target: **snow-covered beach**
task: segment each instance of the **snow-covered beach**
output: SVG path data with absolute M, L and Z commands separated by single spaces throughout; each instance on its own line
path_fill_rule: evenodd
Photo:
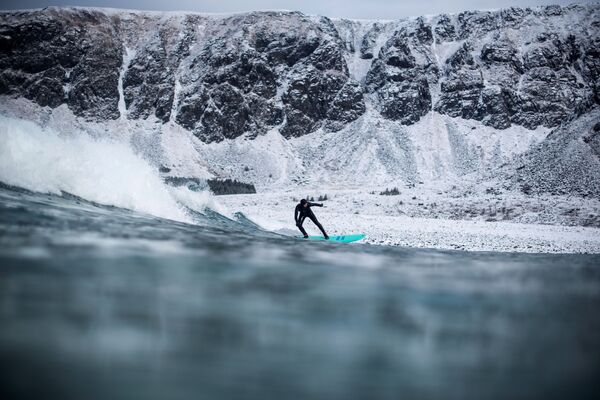
M 363 242 L 368 244 L 474 251 L 522 252 L 533 253 L 600 253 L 600 229 L 595 227 L 569 226 L 541 222 L 540 216 L 525 212 L 521 217 L 514 220 L 502 220 L 499 211 L 497 220 L 487 215 L 479 215 L 470 219 L 451 219 L 447 213 L 436 219 L 436 212 L 424 213 L 420 216 L 407 216 L 405 212 L 412 208 L 394 196 L 382 196 L 376 193 L 347 190 L 337 192 L 329 190 L 324 208 L 315 208 L 316 215 L 330 234 L 366 233 L 367 237 Z M 300 196 L 287 192 L 218 196 L 217 201 L 227 209 L 230 214 L 241 212 L 252 221 L 265 229 L 288 235 L 300 235 L 293 223 L 293 207 Z M 310 234 L 318 234 L 318 229 L 308 220 L 304 226 Z M 479 207 L 486 207 L 484 198 Z M 532 222 L 514 222 L 528 220 Z

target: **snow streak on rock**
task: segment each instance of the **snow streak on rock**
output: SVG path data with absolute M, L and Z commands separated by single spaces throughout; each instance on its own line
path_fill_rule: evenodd
M 127 119 L 127 111 L 125 99 L 123 89 L 123 77 L 129 67 L 132 60 L 135 56 L 135 51 L 125 47 L 125 52 L 123 56 L 123 62 L 119 76 L 118 84 L 119 100 L 118 107 L 120 115 L 120 119 Z

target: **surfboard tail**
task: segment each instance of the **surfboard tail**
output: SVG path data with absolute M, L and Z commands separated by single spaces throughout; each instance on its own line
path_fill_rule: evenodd
M 366 235 L 361 233 L 359 234 L 337 235 L 333 236 L 329 236 L 329 239 L 326 239 L 322 236 L 309 236 L 308 239 L 311 240 L 317 240 L 334 242 L 345 243 L 349 243 L 365 239 Z

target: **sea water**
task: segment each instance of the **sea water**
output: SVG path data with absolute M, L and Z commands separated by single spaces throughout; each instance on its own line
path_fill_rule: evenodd
M 190 221 L 176 221 L 137 211 L 103 205 L 68 194 L 41 194 L 5 185 L 0 186 L 0 398 L 121 399 L 128 398 L 167 399 L 440 399 L 591 398 L 597 396 L 600 367 L 600 257 L 596 255 L 550 255 L 460 252 L 304 241 L 263 231 L 239 214 L 229 219 L 209 210 L 190 213 Z

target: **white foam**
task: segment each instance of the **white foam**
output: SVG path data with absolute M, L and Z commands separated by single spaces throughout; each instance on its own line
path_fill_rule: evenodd
M 216 212 L 231 218 L 232 214 L 225 207 L 218 203 L 208 191 L 197 192 L 190 190 L 186 187 L 174 187 L 169 190 L 173 197 L 181 204 L 188 208 L 198 211 L 200 211 L 207 207 Z
M 186 222 L 191 222 L 178 199 L 184 199 L 184 206 L 200 211 L 212 201 L 207 194 L 191 192 L 183 188 L 175 192 L 166 185 L 159 176 L 156 169 L 134 152 L 127 144 L 105 139 L 94 139 L 84 133 L 66 136 L 50 129 L 44 129 L 33 122 L 0 116 L 0 180 L 5 183 L 38 192 L 59 194 L 67 192 L 98 203 L 112 205 L 146 213 L 165 218 Z

